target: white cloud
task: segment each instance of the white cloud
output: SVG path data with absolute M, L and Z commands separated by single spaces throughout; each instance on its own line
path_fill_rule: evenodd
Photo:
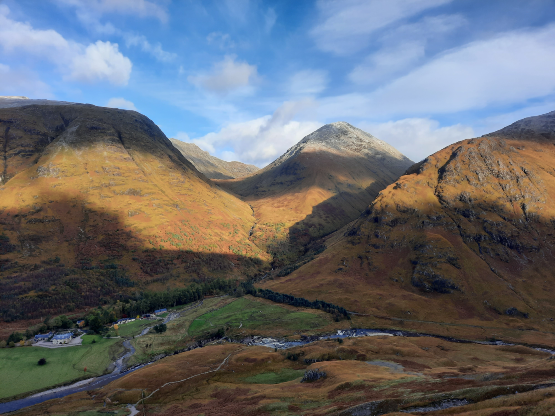
M 130 60 L 119 52 L 118 45 L 107 42 L 98 41 L 88 46 L 83 54 L 78 55 L 73 58 L 69 78 L 83 82 L 93 82 L 104 79 L 115 85 L 127 85 L 132 69 L 132 64 Z
M 441 149 L 453 143 L 463 140 L 472 138 L 476 136 L 472 127 L 459 124 L 445 127 L 440 127 L 438 121 L 429 119 L 417 118 L 409 118 L 401 120 L 382 123 L 361 123 L 359 127 L 393 146 L 413 161 L 419 161 Z
M 30 98 L 38 98 L 42 99 L 47 98 L 55 98 L 49 86 L 43 82 L 39 80 L 36 74 L 24 69 L 19 69 L 15 70 L 5 64 L 0 64 L 0 95 L 9 95 L 26 96 Z
M 418 22 L 399 26 L 385 33 L 381 38 L 382 48 L 370 55 L 349 74 L 350 80 L 358 84 L 375 85 L 395 78 L 418 66 L 425 57 L 428 41 L 443 37 L 447 33 L 459 28 L 468 22 L 461 15 L 441 15 L 439 16 L 425 17 Z
M 294 74 L 288 81 L 286 87 L 290 95 L 296 96 L 311 95 L 315 95 L 325 90 L 328 84 L 328 75 L 326 71 L 322 70 L 303 70 Z
M 328 0 L 320 0 L 317 4 L 320 21 L 310 32 L 316 44 L 321 50 L 341 55 L 347 55 L 357 52 L 367 46 L 373 33 L 392 23 L 417 14 L 427 9 L 445 4 L 452 0 L 344 0 L 340 1 Z
M 217 149 L 233 149 L 224 151 L 217 156 L 229 161 L 239 160 L 245 163 L 251 163 L 261 167 L 266 165 L 282 154 L 290 147 L 323 124 L 311 121 L 297 121 L 292 119 L 297 115 L 314 104 L 309 100 L 284 103 L 274 114 L 243 122 L 229 124 L 217 132 L 208 134 L 202 137 L 190 140 L 201 148 L 215 155 Z
M 157 42 L 154 46 L 147 40 L 145 36 L 141 35 L 129 34 L 124 35 L 126 47 L 137 46 L 141 47 L 142 51 L 146 52 L 150 54 L 155 57 L 158 61 L 163 62 L 171 62 L 177 58 L 177 54 L 169 52 L 163 50 L 161 44 Z
M 235 62 L 236 57 L 232 55 L 228 55 L 221 61 L 215 64 L 211 73 L 188 77 L 188 81 L 197 86 L 203 88 L 208 91 L 221 95 L 225 95 L 233 91 L 241 89 L 245 90 L 245 87 L 249 87 L 257 78 L 257 67 L 244 62 Z
M 384 48 L 368 57 L 349 74 L 349 79 L 358 84 L 376 84 L 392 77 L 407 68 L 414 65 L 422 59 L 425 55 L 425 48 L 423 42 L 408 42 L 393 48 Z
M 106 105 L 106 107 L 123 109 L 126 110 L 131 110 L 138 111 L 133 102 L 132 102 L 121 97 L 115 97 L 110 99 Z
M 488 40 L 470 43 L 461 48 L 450 51 L 372 94 L 373 109 L 386 113 L 449 113 L 494 105 L 514 103 L 532 98 L 545 96 L 555 91 L 555 77 L 552 72 L 555 67 L 555 24 L 537 30 L 509 32 Z
M 77 9 L 78 17 L 85 20 L 92 21 L 92 18 L 97 18 L 103 15 L 112 13 L 119 14 L 134 15 L 143 18 L 153 17 L 165 23 L 168 19 L 168 14 L 166 10 L 167 1 L 131 0 L 54 0 L 62 6 L 72 6 Z
M 277 19 L 277 15 L 274 9 L 273 8 L 269 8 L 265 14 L 264 16 L 265 30 L 268 34 L 269 33 L 275 24 L 275 23 Z
M 71 47 L 70 43 L 58 33 L 53 30 L 39 30 L 35 29 L 28 23 L 24 23 L 11 20 L 8 16 L 10 12 L 9 8 L 5 5 L 0 5 L 0 44 L 8 53 L 23 51 L 30 53 L 37 56 L 44 56 L 48 57 L 52 54 L 66 53 Z
M 223 50 L 227 50 L 231 49 L 235 47 L 235 43 L 231 39 L 230 35 L 225 33 L 217 32 L 211 32 L 206 38 L 208 43 L 216 45 Z
M 67 40 L 57 32 L 53 30 L 43 30 L 35 29 L 28 23 L 23 23 L 12 20 L 8 17 L 9 9 L 6 5 L 0 5 L 0 45 L 7 54 L 20 54 L 25 53 L 35 57 L 50 60 L 65 74 L 65 78 L 89 82 L 106 80 L 116 85 L 123 85 L 127 84 L 131 71 L 132 65 L 131 61 L 119 52 L 118 45 L 107 42 L 98 41 L 87 46 L 79 43 Z

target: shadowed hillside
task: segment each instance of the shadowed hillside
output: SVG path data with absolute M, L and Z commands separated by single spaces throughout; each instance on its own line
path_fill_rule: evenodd
M 188 160 L 201 172 L 210 179 L 232 179 L 247 176 L 259 170 L 259 168 L 253 165 L 250 165 L 235 161 L 229 162 L 220 159 L 211 155 L 207 152 L 201 149 L 193 143 L 187 143 L 171 138 L 170 140 L 175 147 L 182 153 L 184 157 Z
M 163 276 L 162 283 L 180 278 L 203 278 L 212 273 L 224 273 L 228 276 L 243 276 L 252 264 L 243 270 L 241 258 L 253 258 L 259 266 L 266 255 L 248 240 L 248 233 L 254 222 L 250 206 L 211 183 L 184 158 L 151 120 L 136 112 L 81 105 L 45 105 L 0 108 L 0 130 L 2 134 L 2 184 L 0 188 L 0 272 L 3 296 L 2 311 L 11 315 L 9 304 L 22 305 L 33 299 L 55 299 L 63 307 L 71 299 L 56 292 L 78 289 L 74 306 L 97 304 L 101 297 L 111 297 L 133 284 L 154 285 Z
M 357 217 L 381 190 L 398 178 L 412 162 L 391 146 L 344 122 L 339 122 L 324 126 L 306 137 L 271 164 L 253 175 L 240 179 L 218 182 L 224 187 L 236 193 L 253 206 L 257 222 L 253 231 L 252 240 L 272 253 L 278 265 L 296 257 L 307 243 L 340 228 Z
M 555 148 L 553 138 L 555 131 L 555 111 L 548 114 L 523 120 L 490 135 L 453 144 L 411 167 L 406 174 L 382 191 L 354 225 L 343 229 L 344 236 L 336 235 L 327 242 L 330 247 L 316 259 L 287 276 L 265 285 L 271 289 L 329 301 L 357 312 L 411 321 L 460 322 L 474 323 L 495 320 L 520 328 L 531 326 L 554 329 L 555 309 L 551 290 L 555 281 L 554 269 L 555 177 Z

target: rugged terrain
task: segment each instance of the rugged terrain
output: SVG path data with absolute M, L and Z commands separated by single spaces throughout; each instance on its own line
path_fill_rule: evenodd
M 193 279 L 204 279 L 208 276 L 242 277 L 261 264 L 266 255 L 248 240 L 248 233 L 254 223 L 251 208 L 245 203 L 216 186 L 196 169 L 172 144 L 151 120 L 136 112 L 76 104 L 41 101 L 4 100 L 4 108 L 0 108 L 0 126 L 2 149 L 0 196 L 0 311 L 5 319 L 41 317 L 46 313 L 98 305 L 102 299 L 109 299 L 132 287 L 156 289 Z
M 366 314 L 369 318 L 388 317 L 398 323 L 455 323 L 467 325 L 481 331 L 488 327 L 504 326 L 522 330 L 536 328 L 553 331 L 555 315 L 552 290 L 555 279 L 554 263 L 555 187 L 555 111 L 547 114 L 522 120 L 489 135 L 453 144 L 413 166 L 400 178 L 381 192 L 360 218 L 327 241 L 328 249 L 317 258 L 285 277 L 266 283 L 265 287 L 307 297 L 327 300 L 355 312 Z
M 292 261 L 301 254 L 308 243 L 340 228 L 357 217 L 381 190 L 397 179 L 412 163 L 392 146 L 344 122 L 338 122 L 326 125 L 304 138 L 271 164 L 252 175 L 244 178 L 218 182 L 224 187 L 239 195 L 254 208 L 257 223 L 253 231 L 252 239 L 258 246 L 267 248 L 278 265 Z
M 235 161 L 229 162 L 225 161 L 213 156 L 199 148 L 196 144 L 184 142 L 176 139 L 170 138 L 172 143 L 183 155 L 190 162 L 202 173 L 207 177 L 211 179 L 229 179 L 240 178 L 254 173 L 260 169 L 255 166 Z

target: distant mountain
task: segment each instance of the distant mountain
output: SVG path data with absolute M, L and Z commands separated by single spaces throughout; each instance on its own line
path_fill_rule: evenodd
M 327 300 L 357 312 L 419 322 L 463 322 L 480 326 L 484 321 L 499 320 L 510 326 L 554 329 L 555 309 L 552 290 L 555 282 L 555 111 L 541 116 L 527 118 L 489 135 L 456 143 L 432 155 L 409 169 L 406 174 L 382 191 L 359 219 L 330 240 L 333 244 L 317 258 L 287 276 L 267 284 L 268 288 L 314 299 Z
M 77 104 L 42 101 L 27 106 L 28 100 L 19 100 L 19 107 L 11 100 L 0 100 L 0 122 L 3 157 L 0 163 L 0 289 L 3 295 L 0 301 L 0 311 L 5 318 L 42 316 L 51 311 L 99 305 L 101 298 L 112 298 L 127 290 L 166 288 L 171 282 L 220 276 L 241 276 L 259 264 L 265 255 L 248 240 L 248 233 L 254 223 L 251 207 L 213 184 L 182 156 L 153 122 L 137 112 Z
M 227 179 L 240 178 L 252 174 L 260 169 L 255 166 L 235 161 L 229 162 L 225 161 L 211 155 L 207 152 L 201 149 L 193 143 L 184 142 L 176 139 L 170 138 L 172 143 L 183 155 L 188 160 L 201 172 L 210 179 Z
M 219 181 L 220 185 L 243 197 L 253 207 L 257 221 L 251 238 L 260 246 L 270 251 L 278 262 L 286 262 L 296 257 L 310 241 L 332 232 L 358 217 L 380 191 L 394 181 L 413 163 L 390 145 L 345 122 L 339 122 L 326 125 L 307 136 L 268 166 L 248 177 L 226 181 Z

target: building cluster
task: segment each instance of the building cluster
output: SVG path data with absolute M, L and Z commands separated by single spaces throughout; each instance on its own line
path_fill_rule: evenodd
M 50 332 L 46 334 L 38 334 L 34 336 L 34 342 L 44 341 L 48 342 L 49 341 L 56 345 L 63 344 L 67 344 L 73 339 L 74 335 L 72 332 L 58 333 Z
M 163 308 L 161 309 L 156 310 L 152 313 L 148 314 L 143 314 L 142 316 L 138 316 L 135 318 L 125 317 L 127 318 L 122 318 L 113 323 L 112 326 L 116 325 L 120 325 L 132 322 L 136 320 L 137 319 L 156 319 L 158 314 L 159 315 L 167 312 L 167 308 Z

